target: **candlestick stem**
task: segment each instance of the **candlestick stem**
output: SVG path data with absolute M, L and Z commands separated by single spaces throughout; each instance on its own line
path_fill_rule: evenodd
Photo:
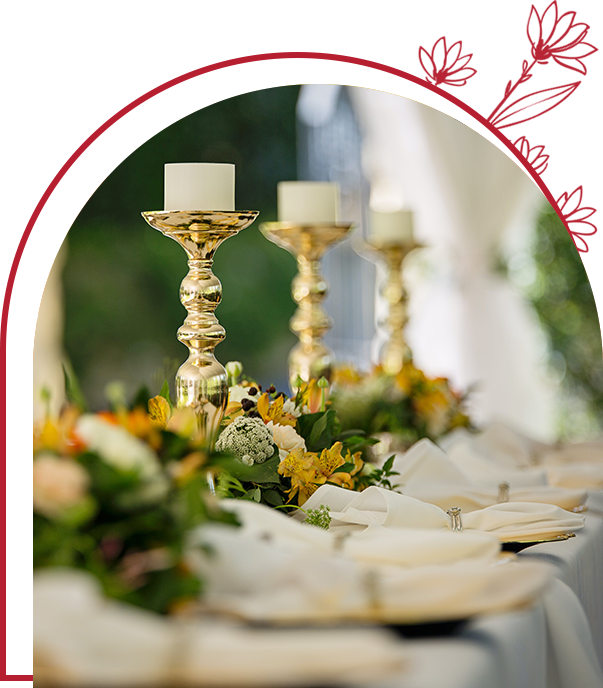
M 254 211 L 219 212 L 215 211 L 168 211 L 162 212 L 146 212 L 142 215 L 149 224 L 180 244 L 187 253 L 189 270 L 180 287 L 180 300 L 188 312 L 183 324 L 178 330 L 177 337 L 189 350 L 188 358 L 179 369 L 176 376 L 176 398 L 178 407 L 190 407 L 196 412 L 198 427 L 209 446 L 213 446 L 222 417 L 228 401 L 228 382 L 226 370 L 215 358 L 214 349 L 225 337 L 225 330 L 219 323 L 214 312 L 221 300 L 222 290 L 220 281 L 212 272 L 213 258 L 218 246 L 224 241 L 252 223 L 258 213 Z
M 298 272 L 292 283 L 292 296 L 298 307 L 290 321 L 290 329 L 299 337 L 299 342 L 294 346 L 289 355 L 289 377 L 291 390 L 295 391 L 297 387 L 296 381 L 300 378 L 306 382 L 324 377 L 330 381 L 335 358 L 331 349 L 321 339 L 332 326 L 332 320 L 325 311 L 322 304 L 328 292 L 328 284 L 321 271 L 321 258 L 331 246 L 343 239 L 353 226 L 349 223 L 317 224 L 298 225 L 286 222 L 271 222 L 260 225 L 260 230 L 269 240 L 293 254 L 297 258 Z
M 380 292 L 387 302 L 388 306 L 388 313 L 385 321 L 385 325 L 388 335 L 387 341 L 383 344 L 379 353 L 379 363 L 387 374 L 394 375 L 401 371 L 404 363 L 412 359 L 412 353 L 405 339 L 404 329 L 408 319 L 408 295 L 404 287 L 402 272 L 402 265 L 405 258 L 411 251 L 420 246 L 413 241 L 404 242 L 382 241 L 371 237 L 364 245 L 366 250 L 375 257 L 379 262 L 384 263 L 386 270 L 386 280 Z

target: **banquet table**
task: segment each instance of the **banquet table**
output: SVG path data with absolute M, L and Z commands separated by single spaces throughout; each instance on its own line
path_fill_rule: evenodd
M 515 688 L 568 688 L 572 686 L 603 688 L 601 675 L 586 666 L 598 662 L 603 666 L 603 518 L 593 512 L 586 515 L 585 528 L 567 541 L 538 544 L 525 549 L 517 556 L 537 559 L 553 566 L 555 578 L 547 595 L 548 599 L 526 610 L 484 617 L 471 622 L 451 636 L 403 640 L 408 660 L 403 672 L 382 682 L 371 684 L 370 688 Z M 577 633 L 562 606 L 553 609 L 558 618 L 552 620 L 547 602 L 556 602 L 565 594 L 565 602 L 572 602 L 572 592 L 576 595 L 586 613 L 594 647 Z M 561 647 L 565 655 L 562 669 L 558 667 L 556 654 Z M 552 647 L 551 631 L 557 634 L 556 651 Z M 582 609 L 575 605 L 578 618 Z M 564 668 L 571 675 L 563 675 Z

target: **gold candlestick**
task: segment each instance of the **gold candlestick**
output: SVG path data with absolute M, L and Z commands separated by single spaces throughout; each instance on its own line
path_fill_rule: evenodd
M 179 369 L 176 376 L 176 397 L 178 407 L 192 407 L 197 414 L 199 426 L 209 446 L 213 446 L 222 417 L 228 401 L 228 383 L 226 370 L 215 358 L 214 349 L 225 337 L 225 330 L 219 323 L 214 312 L 221 300 L 222 291 L 220 282 L 211 270 L 215 252 L 221 243 L 251 224 L 258 215 L 258 211 L 160 211 L 142 213 L 145 220 L 164 235 L 178 242 L 187 253 L 189 271 L 180 286 L 180 299 L 188 313 L 183 325 L 178 329 L 177 338 L 189 348 L 189 358 Z
M 293 347 L 289 355 L 289 377 L 291 390 L 295 391 L 298 377 L 306 382 L 323 376 L 330 380 L 335 357 L 331 349 L 323 343 L 322 338 L 332 325 L 332 320 L 323 309 L 322 304 L 328 292 L 328 284 L 320 269 L 320 260 L 329 248 L 345 237 L 354 225 L 350 223 L 312 224 L 299 225 L 289 222 L 271 222 L 260 225 L 260 229 L 266 238 L 296 257 L 298 266 L 298 273 L 292 283 L 292 296 L 298 307 L 290 322 L 290 328 L 299 337 L 299 343 Z
M 404 338 L 404 328 L 408 320 L 407 307 L 408 296 L 404 286 L 402 275 L 402 264 L 406 256 L 414 249 L 420 247 L 414 240 L 397 242 L 389 240 L 380 240 L 372 237 L 364 242 L 367 249 L 379 261 L 384 263 L 387 271 L 386 281 L 380 293 L 388 301 L 388 314 L 385 323 L 389 335 L 379 354 L 379 363 L 387 374 L 394 375 L 400 372 L 405 362 L 412 360 L 412 353 Z

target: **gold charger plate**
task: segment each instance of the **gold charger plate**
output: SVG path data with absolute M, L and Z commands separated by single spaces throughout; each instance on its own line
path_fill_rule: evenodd
M 500 543 L 502 544 L 503 551 L 516 553 L 530 546 L 534 545 L 554 542 L 565 541 L 576 536 L 575 533 L 567 533 L 561 534 L 547 538 L 537 539 L 519 540 L 504 542 Z

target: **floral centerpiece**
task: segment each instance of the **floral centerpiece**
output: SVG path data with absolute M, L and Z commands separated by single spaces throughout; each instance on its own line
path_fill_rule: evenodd
M 186 564 L 187 533 L 202 524 L 217 521 L 238 525 L 233 515 L 220 509 L 218 498 L 243 498 L 286 510 L 299 509 L 320 485 L 331 484 L 358 491 L 375 484 L 390 488 L 391 462 L 380 470 L 364 462 L 363 455 L 375 441 L 360 430 L 344 430 L 327 397 L 328 382 L 323 379 L 302 385 L 291 399 L 271 386 L 264 391 L 254 380 L 240 380 L 241 364 L 228 364 L 231 381 L 229 401 L 215 447 L 201 433 L 193 409 L 174 409 L 166 382 L 159 395 L 151 398 L 143 390 L 129 406 L 119 394 L 113 394 L 112 411 L 85 413 L 82 397 L 71 393 L 71 402 L 57 418 L 48 417 L 34 429 L 33 493 L 34 567 L 59 566 L 82 568 L 96 575 L 108 595 L 164 614 L 188 608 L 202 592 L 202 582 Z M 308 523 L 324 527 L 330 517 L 323 511 L 308 514 Z
M 207 473 L 215 469 L 220 456 L 208 451 L 197 431 L 195 414 L 187 409 L 173 410 L 163 395 L 150 400 L 143 393 L 129 408 L 119 402 L 113 411 L 93 414 L 83 412 L 83 403 L 72 403 L 56 418 L 49 417 L 34 429 L 33 498 L 34 567 L 59 566 L 82 568 L 92 573 L 100 580 L 107 595 L 162 613 L 175 611 L 196 599 L 202 589 L 202 582 L 188 567 L 184 556 L 186 535 L 189 530 L 208 521 L 236 522 L 232 515 L 221 511 L 208 489 Z M 157 421 L 157 415 L 167 407 L 171 409 L 169 422 Z
M 240 363 L 232 362 L 226 367 L 231 377 L 229 401 L 224 420 L 224 428 L 217 439 L 216 450 L 230 453 L 239 459 L 217 473 L 217 493 L 223 497 L 252 499 L 277 508 L 290 508 L 301 507 L 319 486 L 327 483 L 358 491 L 372 484 L 386 484 L 390 472 L 375 469 L 363 460 L 367 449 L 377 441 L 361 430 L 350 429 L 343 431 L 335 409 L 331 408 L 328 399 L 328 382 L 323 378 L 304 383 L 299 379 L 297 392 L 292 398 L 270 386 L 265 391 L 253 380 L 238 380 L 243 369 Z
M 331 396 L 332 405 L 338 414 L 343 430 L 359 429 L 370 435 L 389 436 L 391 449 L 405 449 L 424 437 L 434 441 L 457 427 L 471 427 L 471 421 L 464 408 L 466 397 L 453 389 L 446 377 L 430 378 L 409 360 L 397 375 L 387 375 L 381 367 L 375 367 L 371 373 L 363 374 L 351 367 L 341 366 L 337 369 L 334 379 L 335 390 Z

